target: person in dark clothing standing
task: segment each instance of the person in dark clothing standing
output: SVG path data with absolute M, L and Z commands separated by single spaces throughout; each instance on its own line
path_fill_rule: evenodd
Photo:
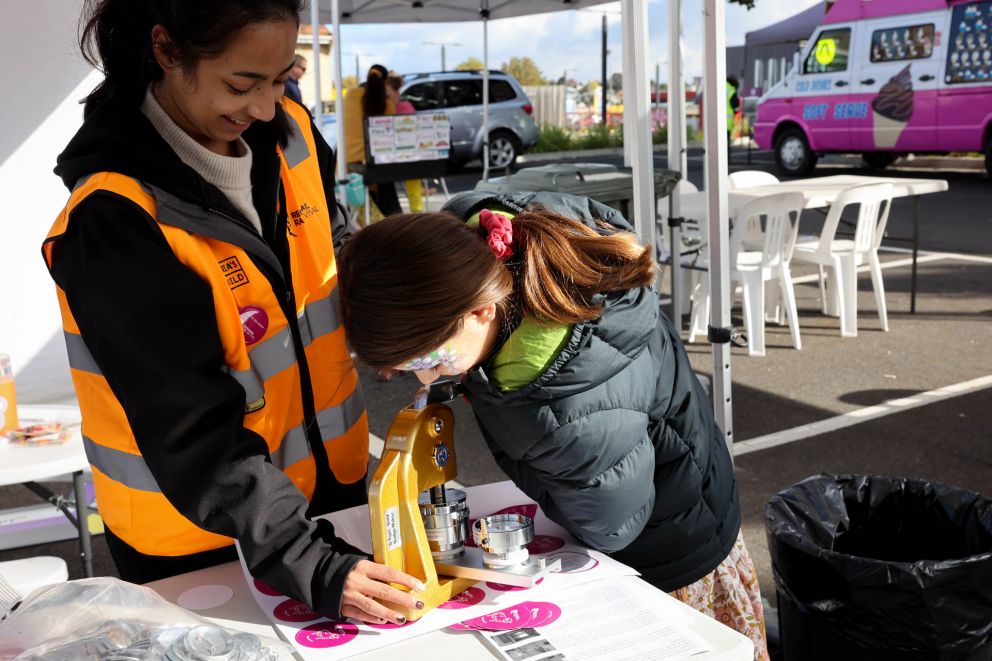
M 357 232 L 338 254 L 343 320 L 354 352 L 373 369 L 413 371 L 424 384 L 449 375 L 461 375 L 461 383 L 489 447 L 500 467 L 549 517 L 587 545 L 639 570 L 645 580 L 749 636 L 755 643 L 755 660 L 767 660 L 762 605 L 755 572 L 740 532 L 741 516 L 731 458 L 705 392 L 693 373 L 677 331 L 660 311 L 651 246 L 642 246 L 619 212 L 584 198 L 548 193 L 521 193 L 502 197 L 480 192 L 457 196 L 440 212 L 390 217 Z
M 124 580 L 145 582 L 235 559 L 235 540 L 253 576 L 329 617 L 400 623 L 406 618 L 376 599 L 418 608 L 416 594 L 395 588 L 425 589 L 418 579 L 376 563 L 336 535 L 332 525 L 314 516 L 365 502 L 369 428 L 362 393 L 340 324 L 334 243 L 339 240 L 333 186 L 334 159 L 304 107 L 282 96 L 296 41 L 301 0 L 87 0 L 84 11 L 83 50 L 90 62 L 101 67 L 106 77 L 86 99 L 83 125 L 58 159 L 56 171 L 72 194 L 43 243 L 43 254 L 57 289 L 74 384 L 82 413 L 82 431 L 111 554 Z
M 303 101 L 299 85 L 299 81 L 305 73 L 307 68 L 307 59 L 298 53 L 295 56 L 294 63 L 287 77 L 285 85 L 284 95 L 302 105 Z

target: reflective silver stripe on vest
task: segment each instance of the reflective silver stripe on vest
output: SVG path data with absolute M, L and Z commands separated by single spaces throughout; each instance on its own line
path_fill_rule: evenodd
M 69 361 L 70 367 L 74 369 L 91 373 L 102 376 L 102 373 L 85 344 L 80 334 L 73 333 L 64 330 L 64 335 Z
M 305 160 L 310 156 L 310 151 L 302 132 L 300 125 L 292 115 L 285 113 L 291 128 L 286 147 L 281 150 L 289 168 L 294 168 Z
M 247 370 L 233 371 L 227 367 L 223 368 L 245 388 L 247 402 L 254 402 L 264 396 L 264 382 L 270 378 L 295 364 L 296 358 L 290 329 L 286 326 L 276 334 L 253 347 L 249 352 L 251 368 Z M 307 303 L 298 317 L 298 322 L 304 347 L 309 346 L 313 341 L 338 329 L 340 325 L 340 302 L 337 287 L 328 297 Z
M 333 332 L 340 326 L 340 298 L 339 291 L 336 286 L 328 297 L 308 303 L 298 318 L 303 345 L 308 346 L 316 339 Z
M 365 399 L 360 385 L 356 384 L 354 392 L 339 405 L 326 408 L 316 415 L 322 441 L 327 442 L 344 434 L 359 420 L 365 409 Z M 311 455 L 303 424 L 288 431 L 278 449 L 271 457 L 273 465 L 283 469 Z
M 133 489 L 157 493 L 161 493 L 160 489 L 142 457 L 100 445 L 84 435 L 83 438 L 85 451 L 89 462 L 92 466 L 113 480 Z

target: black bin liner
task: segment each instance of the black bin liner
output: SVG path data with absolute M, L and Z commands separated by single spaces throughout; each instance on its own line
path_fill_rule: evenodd
M 775 495 L 765 507 L 766 528 L 779 602 L 782 648 L 786 661 L 829 659 L 886 661 L 891 660 L 987 661 L 992 658 L 992 499 L 935 482 L 892 477 L 845 475 L 813 476 Z

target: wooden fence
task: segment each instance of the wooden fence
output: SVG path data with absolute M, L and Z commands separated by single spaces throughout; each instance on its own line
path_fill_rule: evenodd
M 547 85 L 543 86 L 525 86 L 524 90 L 533 105 L 533 117 L 538 126 L 551 126 L 561 128 L 567 127 L 566 110 L 566 88 L 562 85 Z

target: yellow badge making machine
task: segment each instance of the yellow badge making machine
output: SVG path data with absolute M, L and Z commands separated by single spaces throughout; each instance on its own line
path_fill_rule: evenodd
M 400 570 L 423 581 L 427 590 L 420 596 L 425 608 L 418 610 L 390 605 L 410 619 L 417 619 L 482 579 L 522 587 L 531 587 L 545 574 L 560 570 L 561 560 L 530 556 L 527 546 L 534 536 L 533 520 L 521 514 L 503 514 L 481 517 L 474 522 L 472 533 L 476 547 L 467 546 L 469 511 L 464 490 L 445 488 L 445 483 L 456 478 L 457 468 L 453 437 L 454 413 L 445 403 L 460 394 L 460 385 L 454 382 L 442 382 L 419 388 L 412 405 L 399 412 L 389 429 L 381 459 L 369 486 L 369 508 L 375 561 Z

